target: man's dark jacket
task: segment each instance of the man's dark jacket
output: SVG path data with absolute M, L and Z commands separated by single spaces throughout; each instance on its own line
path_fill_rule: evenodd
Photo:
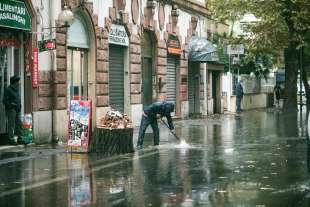
M 167 119 L 169 127 L 171 130 L 175 128 L 174 127 L 172 121 L 171 115 L 170 113 L 174 111 L 174 106 L 172 103 L 164 102 L 156 102 L 148 106 L 144 109 L 144 112 L 150 120 L 151 119 L 155 120 L 157 119 L 156 115 L 158 114 L 162 117 L 164 117 L 164 115 Z
M 240 82 L 238 82 L 236 86 L 236 94 L 237 98 L 242 98 L 244 93 L 243 90 L 243 88 Z
M 21 99 L 20 94 L 18 89 L 11 85 L 5 89 L 4 93 L 3 104 L 5 105 L 5 109 L 8 110 L 14 109 L 16 112 L 20 112 L 21 110 Z

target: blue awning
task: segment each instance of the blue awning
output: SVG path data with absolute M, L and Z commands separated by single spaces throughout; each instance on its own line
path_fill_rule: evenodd
M 216 45 L 215 45 L 205 38 L 199 37 L 193 37 L 190 41 L 188 45 L 188 58 L 190 61 L 197 62 L 218 62 L 219 60 L 218 53 Z

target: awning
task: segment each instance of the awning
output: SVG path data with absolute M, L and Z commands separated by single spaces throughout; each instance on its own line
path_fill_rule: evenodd
M 188 58 L 190 61 L 197 62 L 215 62 L 219 61 L 219 59 L 218 54 L 216 46 L 205 38 L 197 37 L 193 37 L 190 41 L 188 45 L 187 52 L 188 50 Z

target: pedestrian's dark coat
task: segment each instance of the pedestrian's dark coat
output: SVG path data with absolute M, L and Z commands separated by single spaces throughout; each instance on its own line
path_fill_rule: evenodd
M 173 123 L 172 120 L 171 115 L 170 113 L 174 111 L 174 106 L 172 103 L 164 102 L 156 102 L 150 105 L 145 108 L 144 112 L 150 120 L 151 119 L 157 119 L 156 115 L 158 114 L 162 117 L 164 117 L 164 115 L 167 119 L 169 127 L 171 130 L 174 129 Z
M 242 98 L 244 93 L 243 90 L 243 88 L 240 82 L 238 82 L 236 86 L 236 94 L 237 98 Z
M 21 99 L 20 95 L 19 90 L 12 85 L 11 85 L 5 89 L 4 93 L 3 104 L 5 105 L 5 109 L 8 110 L 14 109 L 16 112 L 20 112 L 21 110 Z
M 275 85 L 274 89 L 277 101 L 278 100 L 280 99 L 281 91 L 281 87 L 279 85 Z

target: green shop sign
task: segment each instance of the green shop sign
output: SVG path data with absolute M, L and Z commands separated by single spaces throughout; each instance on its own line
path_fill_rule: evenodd
M 17 1 L 11 0 L 0 0 L 0 26 L 24 30 L 31 31 L 31 18 L 28 12 L 24 2 Z

